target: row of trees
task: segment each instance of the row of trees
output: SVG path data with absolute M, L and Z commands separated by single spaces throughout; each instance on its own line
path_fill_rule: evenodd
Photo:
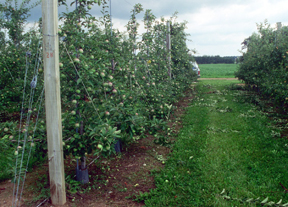
M 169 119 L 173 108 L 172 104 L 178 99 L 189 86 L 192 80 L 197 79 L 190 62 L 194 59 L 188 54 L 189 50 L 186 44 L 187 36 L 185 32 L 186 22 L 178 23 L 176 14 L 169 19 L 156 19 L 151 10 L 146 10 L 143 19 L 146 31 L 139 40 L 137 15 L 143 11 L 142 4 L 136 4 L 131 11 L 131 17 L 127 25 L 127 33 L 122 33 L 115 29 L 111 31 L 109 9 L 106 0 L 99 0 L 91 1 L 81 0 L 74 11 L 62 14 L 60 18 L 64 23 L 59 27 L 60 46 L 59 50 L 60 58 L 61 88 L 63 128 L 63 140 L 65 156 L 72 155 L 85 161 L 84 157 L 90 154 L 108 156 L 115 152 L 114 146 L 118 139 L 127 144 L 136 139 L 143 137 L 145 133 L 158 134 L 156 142 L 167 145 L 168 130 L 165 121 Z M 43 84 L 42 61 L 37 57 L 42 51 L 41 44 L 41 18 L 37 27 L 25 33 L 23 29 L 14 34 L 15 25 L 21 28 L 25 25 L 30 7 L 17 7 L 12 5 L 12 1 L 8 1 L 0 7 L 3 12 L 18 14 L 9 16 L 9 22 L 14 22 L 15 24 L 7 24 L 7 17 L 0 25 L 5 28 L 10 36 L 3 36 L 1 44 L 0 68 L 3 72 L 0 78 L 0 87 L 1 93 L 0 110 L 6 118 L 20 111 L 22 95 L 24 88 L 33 90 L 34 100 L 39 100 L 21 112 L 26 112 L 27 119 L 37 115 Z M 17 136 L 16 122 L 1 122 L 0 137 L 7 137 L 0 140 L 10 147 L 4 149 L 5 153 L 14 148 L 18 154 L 18 147 L 12 142 Z M 37 139 L 37 143 L 32 145 L 35 152 L 35 156 L 44 155 L 47 148 L 45 124 L 44 116 L 40 116 L 40 120 L 37 128 L 31 139 Z M 92 4 L 101 4 L 103 16 L 98 19 L 88 14 Z M 33 132 L 33 126 L 26 124 L 19 138 L 23 139 Z M 167 50 L 166 44 L 167 34 L 167 21 L 171 28 L 171 51 Z M 37 89 L 30 88 L 30 82 L 37 76 Z M 32 98 L 27 95 L 25 100 L 26 104 Z
M 196 56 L 194 57 L 197 63 L 200 64 L 220 64 L 218 63 L 232 64 L 236 62 L 237 57 L 233 56 L 226 56 L 222 57 L 218 55 L 216 56 L 209 56 L 206 55 L 202 56 Z
M 273 100 L 278 104 L 282 106 L 288 102 L 288 84 L 287 86 L 288 77 L 288 27 L 279 28 L 275 30 L 266 22 L 257 25 L 258 33 L 254 33 L 243 41 L 243 55 L 240 59 L 239 69 L 236 74 L 236 77 L 248 84 L 256 85 L 261 94 Z

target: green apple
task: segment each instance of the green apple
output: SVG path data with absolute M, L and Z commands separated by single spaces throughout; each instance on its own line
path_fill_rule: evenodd
M 98 143 L 97 148 L 101 150 L 103 149 L 103 146 L 100 144 L 99 145 Z

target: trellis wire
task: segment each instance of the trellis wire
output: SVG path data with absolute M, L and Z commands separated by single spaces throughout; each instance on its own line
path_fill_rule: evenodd
M 36 206 L 37 207 L 39 207 L 49 199 L 47 197 L 46 199 Z
M 16 158 L 15 174 L 14 178 L 13 197 L 13 205 L 17 206 L 18 202 L 18 195 L 20 183 L 21 173 L 25 151 L 26 141 L 27 139 L 28 129 L 30 121 L 31 113 L 29 113 L 29 110 L 31 110 L 33 101 L 34 94 L 37 82 L 38 70 L 39 64 L 39 60 L 37 56 L 41 54 L 39 53 L 38 55 L 38 49 L 35 62 L 36 66 L 37 62 L 38 59 L 38 63 L 37 67 L 34 67 L 34 75 L 35 75 L 30 85 L 31 86 L 29 103 L 28 110 L 28 115 L 26 121 L 26 125 L 25 129 L 26 129 L 24 137 L 24 141 L 23 143 L 21 160 L 19 170 L 17 174 L 18 159 L 18 155 Z M 25 91 L 26 87 L 27 77 L 28 68 L 29 68 L 27 59 L 28 53 L 26 53 L 26 66 L 24 82 L 23 96 L 21 112 L 20 119 L 19 133 L 18 142 L 17 153 L 20 145 L 21 130 L 23 113 L 23 109 L 25 100 Z M 21 203 L 21 199 L 25 181 L 25 179 L 24 179 L 20 196 L 20 201 Z M 17 185 L 17 190 L 16 187 L 16 178 L 18 174 L 19 173 Z M 24 177 L 26 177 L 27 168 L 28 166 L 28 162 L 26 167 Z M 37 120 L 38 120 L 39 113 L 38 111 Z M 16 198 L 15 195 L 15 189 L 16 191 Z M 39 46 L 40 44 L 40 39 L 39 41 Z M 35 73 L 35 69 L 36 71 L 36 76 Z M 43 96 L 43 92 L 42 90 L 42 94 Z M 35 129 L 34 132 L 35 134 Z M 29 156 L 30 158 L 30 153 Z
M 42 102 L 44 91 L 44 86 L 42 91 L 41 94 L 41 95 L 38 111 L 35 124 L 32 137 L 32 141 L 30 147 L 29 153 L 28 156 L 27 163 L 24 176 L 23 180 L 21 193 L 20 196 L 20 200 L 21 202 L 22 192 L 23 194 L 24 185 L 26 177 L 26 175 L 27 171 L 30 158 L 31 154 L 31 151 L 33 146 L 32 145 L 34 142 L 34 137 L 38 122 L 38 120 L 40 112 Z
M 144 60 L 142 56 L 140 56 L 140 57 L 145 65 L 146 67 L 146 72 L 148 76 L 149 84 L 150 82 L 150 76 L 151 76 L 150 72 L 148 68 L 147 62 Z
M 132 6 L 134 6 L 132 4 L 125 0 L 124 0 L 125 2 Z
M 110 0 L 110 23 L 111 33 L 111 37 L 112 35 L 112 0 Z
M 88 167 L 96 160 L 100 157 L 100 155 L 98 156 L 90 162 L 87 166 Z
M 23 163 L 23 162 L 25 151 L 26 142 L 28 133 L 28 126 L 29 128 L 31 113 L 30 115 L 29 110 L 31 110 L 31 106 L 33 102 L 33 98 L 35 90 L 36 85 L 35 87 L 31 87 L 30 94 L 29 104 L 28 111 L 28 115 L 26 121 L 26 128 L 25 126 L 26 132 L 25 130 L 24 140 L 22 148 L 22 154 L 19 170 L 19 174 L 17 187 L 16 198 L 16 207 L 17 205 L 17 200 L 18 194 L 20 183 L 21 171 Z M 25 176 L 26 174 L 26 169 L 25 171 Z M 24 111 L 20 112 L 23 113 L 23 112 Z M 16 167 L 17 169 L 17 164 Z M 20 199 L 21 201 L 21 198 Z
M 23 114 L 23 110 L 25 98 L 26 81 L 27 77 L 28 66 L 27 61 L 27 54 L 26 56 L 26 66 L 24 82 L 24 86 L 22 99 L 22 103 L 20 119 L 19 133 L 18 140 L 18 147 L 20 143 L 20 137 L 22 121 Z M 13 194 L 13 198 L 12 198 L 13 200 L 12 205 L 14 205 L 15 188 L 16 179 L 17 173 L 18 157 L 17 155 L 16 159 L 16 163 L 15 172 L 14 181 Z M 17 197 L 16 198 L 17 200 Z M 16 203 L 16 200 L 15 201 Z
M 4 64 L 6 65 L 6 69 L 7 69 L 14 82 L 15 82 L 15 80 L 12 74 L 11 73 L 10 68 L 9 70 L 9 66 L 8 68 L 7 65 L 4 59 Z
M 97 114 L 100 120 L 102 121 L 102 120 L 99 113 L 98 114 L 97 108 L 96 108 L 92 99 L 88 91 L 87 90 L 87 89 L 81 77 L 76 68 L 72 58 L 71 57 L 65 45 L 66 44 L 63 44 L 64 48 L 65 48 L 66 52 L 68 55 L 70 59 L 71 60 L 75 70 L 77 74 L 81 80 L 81 82 L 91 102 L 93 107 Z

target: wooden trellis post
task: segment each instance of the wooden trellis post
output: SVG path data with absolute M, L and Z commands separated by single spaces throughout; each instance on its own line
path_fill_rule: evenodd
M 64 166 L 62 134 L 61 109 L 60 83 L 59 64 L 59 47 L 58 24 L 58 0 L 42 0 L 42 14 L 43 36 L 43 49 L 44 71 L 45 99 L 46 117 L 48 152 L 49 165 L 50 191 L 52 204 L 57 205 L 62 205 L 66 203 L 65 181 L 64 170 Z
M 278 32 L 282 27 L 282 23 L 280 22 L 278 22 L 276 23 L 277 27 Z

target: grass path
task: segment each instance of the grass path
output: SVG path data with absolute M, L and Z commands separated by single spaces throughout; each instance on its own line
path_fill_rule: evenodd
M 180 132 L 164 170 L 155 174 L 157 188 L 150 193 L 141 195 L 138 200 L 145 200 L 146 206 L 222 206 L 261 206 L 260 202 L 269 196 L 269 201 L 277 202 L 281 199 L 288 203 L 288 197 L 280 183 L 288 188 L 288 172 L 287 168 L 288 156 L 288 147 L 286 139 L 277 137 L 279 130 L 274 128 L 269 119 L 254 106 L 242 101 L 243 91 L 227 89 L 227 85 L 238 81 L 202 80 L 197 85 L 198 95 L 191 104 L 183 120 L 184 127 Z M 224 194 L 220 195 L 222 189 L 226 189 Z M 233 199 L 224 199 L 223 195 Z M 259 201 L 254 200 L 259 197 Z M 246 201 L 253 198 L 250 202 Z
M 238 66 L 238 64 L 200 64 L 199 66 L 201 73 L 201 78 L 235 78 L 235 71 L 237 70 Z

